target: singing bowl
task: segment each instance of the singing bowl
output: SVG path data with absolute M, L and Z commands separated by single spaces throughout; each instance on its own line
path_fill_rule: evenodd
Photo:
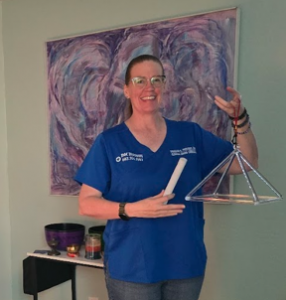
M 69 253 L 73 254 L 77 254 L 79 251 L 81 247 L 81 245 L 75 244 L 70 244 L 72 245 L 68 245 L 66 248 L 66 251 Z
M 80 224 L 70 223 L 55 223 L 53 224 L 49 224 L 45 226 L 45 235 L 47 243 L 50 244 L 50 242 L 54 240 L 58 242 L 57 243 L 56 249 L 59 250 L 66 251 L 67 247 L 68 246 L 74 244 L 78 245 L 82 245 L 84 241 L 85 231 L 85 226 Z

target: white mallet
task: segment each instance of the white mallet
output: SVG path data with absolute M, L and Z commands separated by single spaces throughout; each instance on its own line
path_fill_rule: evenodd
M 187 162 L 187 159 L 183 157 L 181 157 L 178 162 L 168 183 L 163 195 L 164 196 L 172 194 L 173 191 L 185 166 Z M 167 202 L 164 203 L 167 204 Z

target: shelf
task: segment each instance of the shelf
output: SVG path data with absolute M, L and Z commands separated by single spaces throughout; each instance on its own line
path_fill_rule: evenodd
M 47 254 L 36 253 L 32 252 L 28 252 L 27 255 L 28 256 L 36 257 L 46 259 L 50 259 L 50 260 L 66 262 L 71 263 L 78 265 L 81 265 L 95 267 L 103 268 L 104 267 L 103 260 L 102 258 L 93 260 L 89 259 L 86 259 L 84 256 L 84 251 L 81 251 L 79 257 L 74 257 L 74 258 L 67 256 L 67 252 L 65 251 L 58 251 L 62 254 L 58 256 L 51 256 Z

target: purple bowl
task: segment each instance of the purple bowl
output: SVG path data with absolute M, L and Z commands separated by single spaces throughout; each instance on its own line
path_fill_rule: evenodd
M 72 244 L 75 244 L 82 245 L 84 240 L 85 232 L 85 226 L 80 224 L 68 223 L 58 223 L 54 224 L 49 224 L 45 226 L 45 235 L 48 245 L 51 240 L 56 240 L 58 243 L 56 247 L 57 251 L 58 250 L 66 251 L 66 247 Z

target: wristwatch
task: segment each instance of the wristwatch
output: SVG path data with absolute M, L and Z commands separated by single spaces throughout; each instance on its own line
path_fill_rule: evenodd
M 127 221 L 131 218 L 126 214 L 125 209 L 126 202 L 121 202 L 123 203 L 119 203 L 119 216 L 122 220 Z

